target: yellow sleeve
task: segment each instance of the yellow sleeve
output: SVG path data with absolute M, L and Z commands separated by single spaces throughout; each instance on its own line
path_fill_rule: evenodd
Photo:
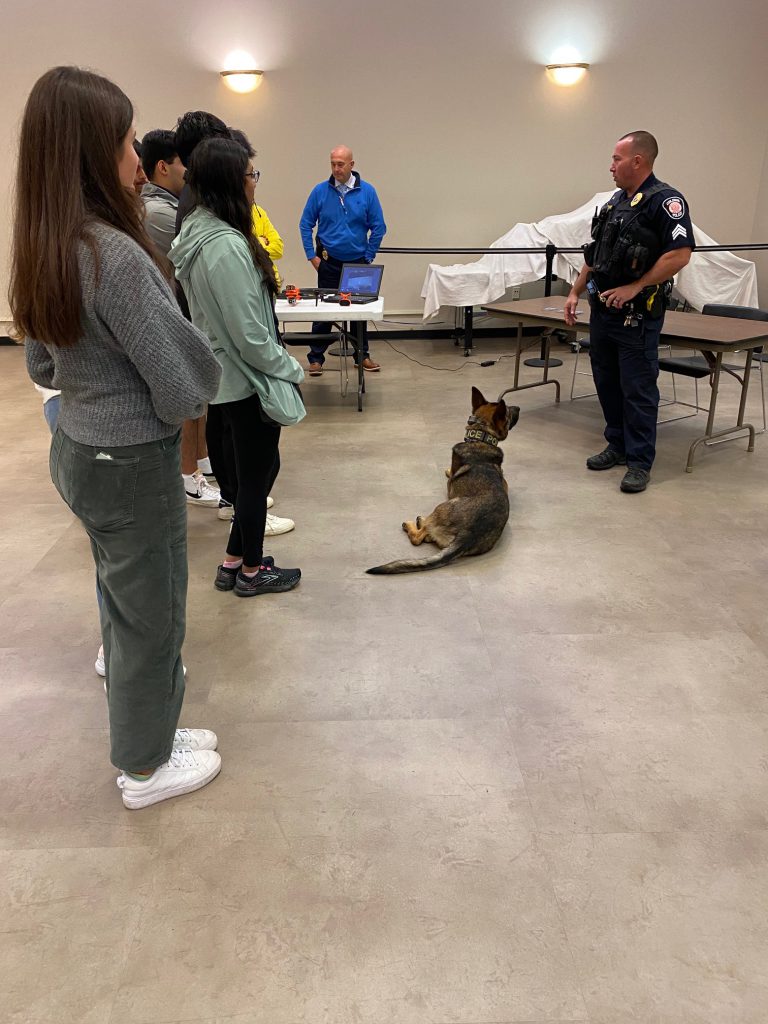
M 273 262 L 280 259 L 284 253 L 284 242 L 272 224 L 263 208 L 253 205 L 253 229 L 255 234 L 260 237 L 263 245 Z M 266 244 L 263 242 L 266 237 Z

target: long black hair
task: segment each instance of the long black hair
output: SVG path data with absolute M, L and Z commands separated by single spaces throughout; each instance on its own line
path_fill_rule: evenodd
M 273 264 L 254 233 L 251 207 L 245 195 L 245 178 L 249 160 L 248 153 L 238 144 L 232 140 L 213 137 L 200 142 L 193 151 L 188 168 L 187 181 L 192 191 L 196 206 L 202 206 L 240 233 L 245 237 L 255 266 L 262 276 L 271 294 L 276 295 L 278 290 Z

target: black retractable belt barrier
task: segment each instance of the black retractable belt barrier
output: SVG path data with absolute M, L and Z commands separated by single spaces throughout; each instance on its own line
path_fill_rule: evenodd
M 450 254 L 454 255 L 519 254 L 544 254 L 546 262 L 545 279 L 545 297 L 551 295 L 554 259 L 557 254 L 582 254 L 583 248 L 558 247 L 550 243 L 546 247 L 484 248 L 412 247 L 381 247 L 378 254 Z M 446 335 L 444 331 L 430 331 L 430 335 L 454 337 L 456 346 L 463 341 L 465 357 L 471 353 L 473 336 L 488 336 L 508 333 L 502 329 L 473 330 L 473 306 L 464 306 L 464 327 L 462 331 L 453 330 Z M 695 252 L 713 252 L 768 251 L 768 243 L 740 243 L 733 245 L 696 246 Z M 377 337 L 386 340 L 403 339 L 414 331 L 377 331 Z M 548 341 L 542 340 L 541 358 L 525 360 L 526 365 L 543 366 L 546 360 L 546 349 Z M 563 365 L 561 360 L 549 359 L 549 366 Z M 762 357 L 768 361 L 768 353 Z

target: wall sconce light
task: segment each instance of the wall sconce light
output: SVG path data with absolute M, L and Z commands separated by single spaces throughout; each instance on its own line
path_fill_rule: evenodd
M 239 93 L 248 93 L 254 91 L 260 86 L 263 76 L 263 71 L 255 69 L 241 69 L 222 71 L 220 73 L 225 85 L 233 91 Z
M 224 84 L 233 91 L 239 93 L 248 93 L 256 90 L 261 84 L 264 72 L 255 68 L 254 58 L 249 54 L 242 51 L 236 51 L 228 56 L 225 61 L 225 69 L 220 72 Z
M 571 86 L 577 84 L 585 75 L 590 65 L 583 62 L 551 64 L 546 65 L 546 69 L 549 77 L 556 84 L 562 86 Z

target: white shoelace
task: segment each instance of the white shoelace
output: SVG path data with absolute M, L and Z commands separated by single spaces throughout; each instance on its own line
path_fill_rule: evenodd
M 197 766 L 198 762 L 194 751 L 188 747 L 174 748 L 166 767 L 176 769 L 193 768 Z

